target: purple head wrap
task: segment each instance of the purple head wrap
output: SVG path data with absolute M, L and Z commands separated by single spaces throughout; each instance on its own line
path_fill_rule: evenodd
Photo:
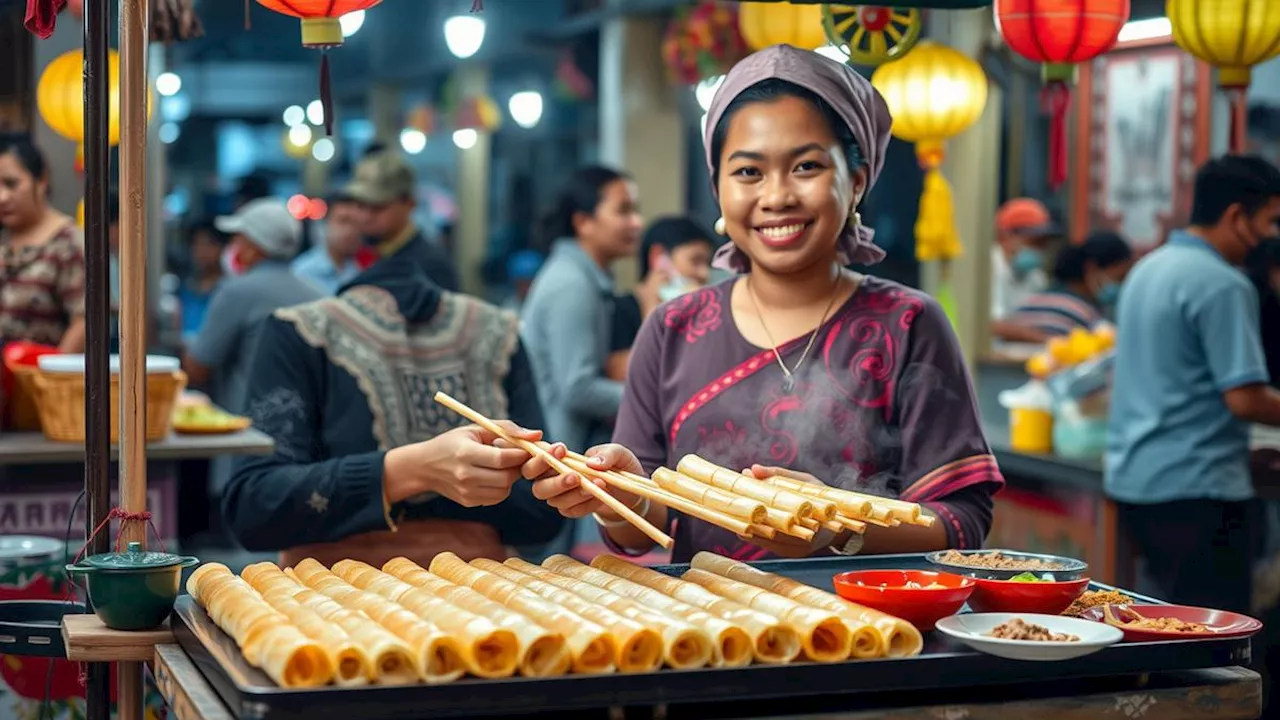
M 883 166 L 892 120 L 885 100 L 870 82 L 850 67 L 814 52 L 787 45 L 775 45 L 748 56 L 731 69 L 718 89 L 708 111 L 704 141 L 708 172 L 714 174 L 715 160 L 712 155 L 712 135 L 726 109 L 735 98 L 748 88 L 768 79 L 784 80 L 811 91 L 828 104 L 845 123 L 856 141 L 866 162 L 867 190 L 873 185 Z M 872 243 L 873 230 L 861 225 L 846 225 L 838 241 L 839 257 L 842 263 L 873 264 L 883 259 L 885 252 Z M 742 272 L 749 270 L 749 259 L 730 241 L 717 250 L 714 263 L 717 267 Z M 713 192 L 717 192 L 713 176 Z

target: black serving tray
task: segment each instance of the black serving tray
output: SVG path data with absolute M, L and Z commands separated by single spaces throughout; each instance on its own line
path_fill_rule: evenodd
M 176 606 L 175 637 L 232 712 L 242 720 L 302 718 L 309 720 L 348 720 L 375 716 L 388 719 L 511 716 L 536 711 L 546 712 L 823 695 L 864 695 L 1037 682 L 1243 665 L 1251 661 L 1249 638 L 1119 644 L 1082 658 L 1058 662 L 1021 662 L 977 653 L 937 633 L 926 633 L 923 654 L 912 658 L 864 660 L 830 664 L 755 665 L 743 668 L 565 677 L 544 679 L 514 678 L 502 680 L 465 679 L 443 686 L 328 688 L 300 691 L 279 689 L 264 673 L 246 664 L 234 641 L 219 629 L 189 596 L 182 596 Z M 751 564 L 831 592 L 833 575 L 855 569 L 935 569 L 921 554 L 769 561 Z M 654 568 L 678 576 L 688 565 L 671 565 Z M 1123 590 L 1142 603 L 1161 601 Z M 1114 589 L 1099 583 L 1091 583 L 1090 589 Z

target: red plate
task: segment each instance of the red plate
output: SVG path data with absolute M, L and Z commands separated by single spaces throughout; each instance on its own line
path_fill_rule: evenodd
M 932 630 L 939 619 L 954 614 L 963 606 L 975 587 L 974 579 L 942 572 L 891 570 L 868 570 L 841 573 L 834 576 L 833 585 L 838 595 L 848 600 L 889 614 L 907 621 L 922 631 Z M 904 587 L 909 583 L 914 583 L 922 587 Z M 936 584 L 944 587 L 931 588 L 927 586 Z
M 1148 618 L 1173 618 L 1184 622 L 1199 623 L 1210 628 L 1210 632 L 1178 632 L 1140 629 L 1121 626 L 1126 642 L 1149 642 L 1246 637 L 1254 635 L 1262 629 L 1263 623 L 1257 619 L 1233 612 L 1196 607 L 1176 605 L 1131 604 L 1111 606 L 1114 613 L 1124 608 L 1130 608 Z M 1104 605 L 1085 610 L 1081 618 L 1100 622 L 1104 621 Z

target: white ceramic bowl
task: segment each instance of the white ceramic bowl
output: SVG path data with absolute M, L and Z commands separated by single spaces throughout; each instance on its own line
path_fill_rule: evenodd
M 1124 635 L 1120 629 L 1101 623 L 1061 616 L 1025 613 L 970 613 L 950 616 L 938 621 L 936 630 L 978 651 L 1009 659 L 1035 661 L 1050 661 L 1071 659 L 1091 654 L 1120 641 Z M 1047 628 L 1052 632 L 1075 635 L 1081 639 L 1075 642 L 1028 641 L 994 638 L 989 635 L 994 628 L 1014 618 Z
M 47 373 L 72 373 L 79 374 L 85 372 L 85 356 L 81 354 L 52 354 L 39 357 L 37 361 L 40 370 Z M 164 374 L 175 372 L 181 369 L 181 361 L 175 357 L 156 355 L 147 355 L 145 359 L 146 371 L 149 374 L 157 373 Z M 118 374 L 120 370 L 120 355 L 113 354 L 109 358 L 109 367 L 111 374 Z

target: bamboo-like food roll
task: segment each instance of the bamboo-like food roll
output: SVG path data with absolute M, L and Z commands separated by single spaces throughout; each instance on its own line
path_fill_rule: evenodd
M 585 463 L 567 457 L 564 462 L 574 471 L 589 477 L 602 477 L 610 484 L 624 490 L 659 503 L 670 508 L 741 535 L 747 533 L 750 527 L 750 523 L 712 508 L 706 507 L 675 493 L 660 488 L 648 478 L 594 470 Z
M 470 562 L 472 566 L 518 584 L 548 600 L 557 604 L 605 628 L 613 639 L 615 652 L 614 663 L 618 670 L 625 673 L 646 672 L 659 669 L 663 659 L 663 646 L 661 634 L 600 604 L 591 602 L 571 592 L 492 560 L 480 558 Z
M 567 590 L 590 602 L 596 603 L 659 633 L 663 642 L 663 663 L 674 669 L 691 669 L 704 667 L 712 661 L 715 651 L 713 641 L 705 631 L 683 620 L 655 611 L 636 602 L 583 581 L 516 558 L 510 558 L 504 565 L 560 588 Z M 546 562 L 551 563 L 560 556 L 554 556 Z
M 839 614 L 851 628 L 863 625 L 873 626 L 882 636 L 884 652 L 888 657 L 904 657 L 918 655 L 923 647 L 923 637 L 915 627 L 906 621 L 883 612 L 847 601 L 837 596 L 788 578 L 759 570 L 747 564 L 707 552 L 700 552 L 695 555 L 691 563 L 693 567 L 776 593 L 813 607 Z
M 440 684 L 457 679 L 467 670 L 463 655 L 456 640 L 440 633 L 434 628 L 396 605 L 376 595 L 358 590 L 336 577 L 315 560 L 308 558 L 295 567 L 295 573 L 312 592 L 300 592 L 295 596 L 297 601 L 312 608 L 324 618 L 339 625 L 356 641 L 362 643 L 373 660 L 379 684 L 394 685 L 408 684 L 419 678 L 430 684 Z
M 678 601 L 644 586 L 627 582 L 565 556 L 552 556 L 556 564 L 547 566 L 562 574 L 587 582 L 667 615 L 681 619 L 705 631 L 714 641 L 713 666 L 740 667 L 749 664 L 753 656 L 753 645 L 750 635 L 742 628 L 705 611 Z
M 469 565 L 452 552 L 441 552 L 434 557 L 428 570 L 434 574 L 462 586 L 466 586 L 564 636 L 573 658 L 573 671 L 584 674 L 600 674 L 612 672 L 616 669 L 613 659 L 616 651 L 611 635 L 599 624 L 547 600 L 518 584 L 499 576 Z
M 830 486 L 812 484 L 784 476 L 776 475 L 765 479 L 766 483 L 778 486 L 813 499 L 822 499 L 834 504 L 838 513 L 855 518 L 869 517 L 872 513 L 872 503 L 867 499 Z
M 746 605 L 720 596 L 700 586 L 609 555 L 599 555 L 590 563 L 592 567 L 629 582 L 647 587 L 677 600 L 702 609 L 743 628 L 752 638 L 754 656 L 758 662 L 777 664 L 790 662 L 796 658 L 802 650 L 798 634 L 792 626 L 771 615 L 753 609 Z
M 376 594 L 398 605 L 457 641 L 463 658 L 472 674 L 485 678 L 504 678 L 515 674 L 520 655 L 519 641 L 511 630 L 497 627 L 489 619 L 453 604 L 431 593 L 410 585 L 367 564 L 351 560 L 343 560 L 333 566 L 332 572 L 358 589 Z
M 497 626 L 512 631 L 518 640 L 520 649 L 518 669 L 521 674 L 530 677 L 545 677 L 562 675 L 568 672 L 574 660 L 563 636 L 544 627 L 537 622 L 494 601 L 473 589 L 455 584 L 432 574 L 407 558 L 399 557 L 388 561 L 382 568 L 383 572 L 393 576 L 410 585 L 421 588 L 446 600 L 488 618 Z
M 690 454 L 683 457 L 676 466 L 678 472 L 727 491 L 764 502 L 767 505 L 800 518 L 812 516 L 814 510 L 813 502 L 807 498 L 780 487 L 770 485 L 717 465 L 695 455 Z M 825 516 L 827 508 L 823 507 L 824 515 L 820 519 L 831 519 L 835 516 L 833 507 L 830 517 Z
M 701 586 L 724 597 L 732 599 L 773 616 L 793 626 L 799 632 L 802 649 L 809 659 L 820 662 L 836 662 L 848 659 L 853 652 L 853 634 L 837 614 L 810 607 L 771 592 L 704 571 L 692 569 L 684 574 L 683 579 Z M 880 640 L 873 628 L 867 627 L 865 632 L 875 640 Z
M 207 563 L 188 580 L 188 587 L 195 599 L 204 607 L 216 624 L 235 640 L 248 663 L 263 670 L 279 686 L 286 688 L 311 688 L 328 684 L 335 677 L 331 653 L 293 625 L 280 613 L 270 607 L 253 588 L 230 572 L 226 566 L 219 563 Z
M 369 655 L 360 645 L 353 641 L 345 630 L 319 616 L 315 611 L 300 604 L 291 596 L 287 597 L 273 592 L 271 598 L 263 596 L 267 603 L 307 636 L 321 644 L 330 654 L 335 670 L 335 683 L 340 686 L 355 686 L 368 684 L 376 679 L 375 667 Z M 260 578 L 274 571 L 280 573 L 279 568 L 272 563 L 255 563 L 242 570 L 242 578 Z M 280 577 L 287 579 L 281 572 Z
M 710 485 L 682 475 L 667 468 L 657 468 L 651 478 L 658 487 L 750 523 L 764 523 L 767 514 L 765 504 L 749 498 L 720 490 Z

